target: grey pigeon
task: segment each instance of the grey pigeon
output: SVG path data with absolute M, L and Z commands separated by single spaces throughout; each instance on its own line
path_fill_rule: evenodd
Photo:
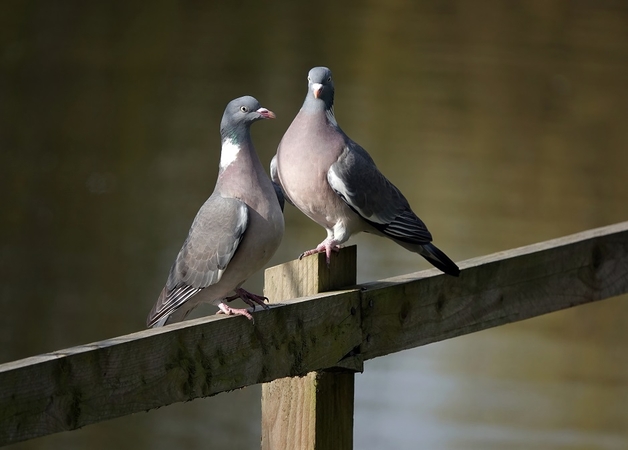
M 248 309 L 236 309 L 227 305 L 227 301 L 240 298 L 255 309 L 255 303 L 266 307 L 264 297 L 248 292 L 240 287 L 248 277 L 263 267 L 277 250 L 284 232 L 284 219 L 276 191 L 260 162 L 250 136 L 250 126 L 255 121 L 276 117 L 273 113 L 260 105 L 251 95 L 232 100 L 227 106 L 223 115 L 220 129 L 222 144 L 219 172 L 214 192 L 200 209 L 193 222 L 188 235 L 171 269 L 165 286 L 147 319 L 147 327 L 159 326 L 183 320 L 191 310 L 202 302 L 217 304 L 221 313 L 243 315 L 252 320 Z
M 389 238 L 403 247 L 424 257 L 433 265 L 445 273 L 455 276 L 459 276 L 459 269 L 456 264 L 432 243 L 432 237 L 425 224 L 418 218 L 401 192 L 379 171 L 370 155 L 360 146 L 349 138 L 338 125 L 334 113 L 334 85 L 331 71 L 325 67 L 315 67 L 308 73 L 308 91 L 303 105 L 281 140 L 276 154 L 271 163 L 271 178 L 281 187 L 288 202 L 294 205 L 311 219 L 326 229 L 328 237 L 314 249 L 304 252 L 301 257 L 317 253 L 325 252 L 329 264 L 331 252 L 336 250 L 354 234 L 364 231 Z

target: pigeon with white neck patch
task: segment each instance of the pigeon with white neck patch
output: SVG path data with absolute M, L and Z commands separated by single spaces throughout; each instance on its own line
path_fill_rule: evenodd
M 432 236 L 425 225 L 412 210 L 404 195 L 379 171 L 370 155 L 360 146 L 348 137 L 337 124 L 334 113 L 334 85 L 331 71 L 325 67 L 315 67 L 308 73 L 308 91 L 303 105 L 281 140 L 277 152 L 271 163 L 271 176 L 284 192 L 286 199 L 311 219 L 325 228 L 328 237 L 314 249 L 304 252 L 300 257 L 325 252 L 329 264 L 331 252 L 336 250 L 354 234 L 364 231 L 389 238 L 405 248 L 422 256 L 441 271 L 454 276 L 459 276 L 459 269 L 456 264 L 432 243 Z
M 223 115 L 220 129 L 222 144 L 219 172 L 215 188 L 212 194 L 199 210 L 187 237 L 171 269 L 165 286 L 147 319 L 147 327 L 161 326 L 183 320 L 191 310 L 204 301 L 219 306 L 219 313 L 242 315 L 252 320 L 250 312 L 246 309 L 231 308 L 226 302 L 239 297 L 254 309 L 257 303 L 267 308 L 264 297 L 248 292 L 240 287 L 248 277 L 263 267 L 277 250 L 284 232 L 284 222 L 283 215 L 275 188 L 262 166 L 253 145 L 250 134 L 250 127 L 253 122 L 276 117 L 273 113 L 260 105 L 254 97 L 246 96 L 231 101 L 227 106 Z

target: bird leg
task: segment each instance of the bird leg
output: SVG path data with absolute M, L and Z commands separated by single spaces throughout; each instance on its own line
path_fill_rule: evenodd
M 300 261 L 303 257 L 325 252 L 327 265 L 329 268 L 331 256 L 332 251 L 335 252 L 339 252 L 341 247 L 340 246 L 340 242 L 334 239 L 326 239 L 321 243 L 314 249 L 303 252 L 299 257 Z
M 229 302 L 238 298 L 242 300 L 248 305 L 255 309 L 256 305 L 260 305 L 265 309 L 269 309 L 268 305 L 264 302 L 269 300 L 267 297 L 261 296 L 250 292 L 242 288 L 236 288 L 235 291 L 235 295 L 224 298 L 228 302 Z
M 222 302 L 218 304 L 219 310 L 217 314 L 234 315 L 241 315 L 246 317 L 253 322 L 255 321 L 247 309 L 241 309 L 233 308 L 229 306 Z

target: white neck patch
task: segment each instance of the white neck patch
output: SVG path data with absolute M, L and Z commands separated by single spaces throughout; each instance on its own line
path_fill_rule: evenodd
M 224 169 L 236 160 L 238 154 L 240 150 L 240 146 L 236 144 L 233 140 L 225 139 L 222 144 L 220 163 L 220 168 Z

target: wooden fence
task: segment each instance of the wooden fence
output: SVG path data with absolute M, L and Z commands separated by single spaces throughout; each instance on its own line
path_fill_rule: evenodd
M 255 312 L 255 324 L 242 317 L 212 316 L 84 345 L 0 365 L 0 445 L 6 445 L 150 409 L 264 382 L 262 393 L 262 449 L 351 449 L 352 445 L 354 371 L 361 371 L 365 360 L 476 331 L 607 298 L 628 292 L 628 222 L 465 261 L 459 279 L 443 275 L 435 269 L 356 286 L 356 247 L 343 248 L 327 269 L 321 254 L 266 270 L 266 294 L 276 302 L 270 310 Z

